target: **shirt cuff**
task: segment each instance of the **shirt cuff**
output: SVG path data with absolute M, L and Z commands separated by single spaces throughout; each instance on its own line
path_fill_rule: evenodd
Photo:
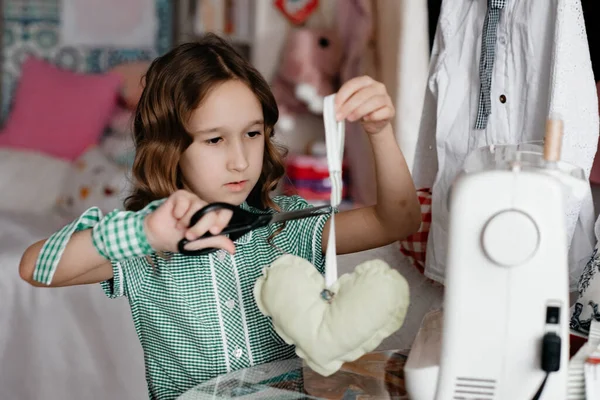
M 96 207 L 92 207 L 84 212 L 79 218 L 52 235 L 47 239 L 39 254 L 34 270 L 33 279 L 38 282 L 43 284 L 48 285 L 52 282 L 53 276 L 59 263 L 63 253 L 70 239 L 74 232 L 91 228 L 97 224 L 102 217 L 102 211 Z

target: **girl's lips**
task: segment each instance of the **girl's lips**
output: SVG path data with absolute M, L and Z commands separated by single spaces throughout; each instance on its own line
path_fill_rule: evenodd
M 234 192 L 238 192 L 243 190 L 244 189 L 247 182 L 247 180 L 243 180 L 245 181 L 231 182 L 226 184 L 225 186 L 230 190 Z

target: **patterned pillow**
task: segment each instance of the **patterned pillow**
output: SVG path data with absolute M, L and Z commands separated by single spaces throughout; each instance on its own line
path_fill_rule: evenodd
M 21 72 L 21 64 L 29 54 L 48 60 L 62 68 L 78 72 L 97 73 L 104 72 L 116 65 L 129 61 L 150 60 L 168 51 L 172 44 L 173 4 L 172 0 L 154 0 L 158 24 L 156 35 L 155 46 L 147 48 L 125 48 L 80 46 L 76 47 L 62 45 L 60 38 L 61 25 L 61 0 L 6 0 L 2 2 L 3 10 L 2 22 L 4 45 L 2 51 L 3 60 L 2 103 L 2 118 L 5 118 L 9 111 L 13 92 Z
M 81 214 L 90 207 L 98 207 L 105 213 L 118 209 L 123 209 L 123 203 L 129 192 L 129 183 L 128 170 L 110 161 L 98 147 L 93 147 L 84 153 L 80 158 L 73 162 L 69 171 L 66 175 L 56 206 L 58 212 L 72 218 Z

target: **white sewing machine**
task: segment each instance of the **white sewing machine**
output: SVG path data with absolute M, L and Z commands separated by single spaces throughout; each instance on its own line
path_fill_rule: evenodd
M 482 399 L 487 400 L 566 399 L 569 339 L 568 328 L 569 315 L 567 243 L 565 228 L 565 184 L 579 197 L 590 188 L 581 169 L 558 160 L 561 146 L 558 140 L 558 149 L 533 145 L 487 147 L 474 152 L 465 163 L 464 172 L 455 182 L 451 193 L 447 268 L 445 286 L 444 310 L 426 314 L 405 366 L 406 387 L 412 400 Z

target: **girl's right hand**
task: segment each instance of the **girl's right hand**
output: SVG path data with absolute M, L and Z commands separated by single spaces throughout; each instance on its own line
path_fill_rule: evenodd
M 159 251 L 178 252 L 178 244 L 181 239 L 185 238 L 191 241 L 196 239 L 207 232 L 216 235 L 227 225 L 232 215 L 231 210 L 220 210 L 208 213 L 199 220 L 193 227 L 189 228 L 189 224 L 193 215 L 207 203 L 191 192 L 184 190 L 179 190 L 174 193 L 158 208 L 144 218 L 144 229 L 149 243 L 154 250 Z M 233 254 L 235 250 L 235 245 L 230 239 L 224 236 L 214 236 L 186 244 L 186 250 L 197 250 L 205 248 L 221 248 Z

